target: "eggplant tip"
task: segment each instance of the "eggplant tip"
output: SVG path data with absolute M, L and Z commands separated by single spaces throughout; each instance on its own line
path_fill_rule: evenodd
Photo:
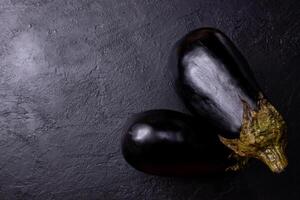
M 280 173 L 284 171 L 288 164 L 288 162 L 283 150 L 280 146 L 273 146 L 266 149 L 264 150 L 266 151 L 261 152 L 258 158 L 259 159 L 263 161 L 270 169 L 272 172 L 276 173 Z

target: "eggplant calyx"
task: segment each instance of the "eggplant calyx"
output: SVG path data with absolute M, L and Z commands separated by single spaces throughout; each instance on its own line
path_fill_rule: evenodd
M 228 139 L 223 137 L 219 135 L 219 138 L 222 143 L 237 154 L 242 157 L 250 158 L 250 157 L 259 159 L 267 165 L 273 172 L 278 173 L 282 172 L 284 170 L 288 163 L 287 159 L 284 152 L 287 143 L 286 126 L 284 121 L 282 117 L 274 107 L 265 99 L 260 94 L 260 98 L 258 102 L 257 110 L 252 110 L 247 102 L 243 101 L 243 123 L 241 128 L 240 137 L 236 139 Z

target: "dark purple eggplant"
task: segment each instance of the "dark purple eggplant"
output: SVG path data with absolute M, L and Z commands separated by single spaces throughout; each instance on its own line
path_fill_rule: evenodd
M 234 162 L 227 157 L 232 151 L 228 149 L 219 141 L 214 129 L 213 129 L 203 121 L 201 122 L 190 116 L 179 112 L 167 110 L 154 110 L 135 115 L 128 121 L 125 130 L 125 134 L 122 140 L 122 150 L 124 157 L 128 163 L 138 170 L 151 174 L 167 176 L 171 175 L 176 176 L 203 175 L 222 173 Z
M 284 150 L 286 142 L 286 128 L 284 120 L 277 110 L 270 103 L 263 95 L 254 77 L 246 60 L 239 51 L 225 34 L 218 30 L 211 28 L 202 28 L 188 34 L 175 45 L 174 51 L 171 57 L 172 61 L 171 66 L 179 93 L 185 103 L 192 113 L 206 118 L 213 124 L 219 128 L 219 135 L 221 142 L 231 149 L 238 155 L 245 158 L 254 157 L 259 159 L 269 166 L 272 171 L 277 172 L 281 172 L 287 165 L 287 160 L 284 154 Z

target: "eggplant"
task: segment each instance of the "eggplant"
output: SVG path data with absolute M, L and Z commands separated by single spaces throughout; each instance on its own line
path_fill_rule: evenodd
M 213 28 L 201 28 L 188 34 L 176 43 L 172 53 L 170 65 L 176 87 L 180 96 L 189 110 L 194 114 L 205 118 L 219 129 L 219 138 L 222 143 L 233 151 L 239 156 L 245 158 L 257 158 L 265 163 L 274 172 L 280 173 L 287 165 L 287 159 L 284 152 L 287 141 L 286 132 L 286 126 L 284 120 L 281 115 L 269 101 L 265 98 L 254 77 L 246 60 L 235 46 L 225 34 L 218 30 Z
M 214 129 L 204 121 L 198 120 L 192 116 L 175 111 L 167 110 L 153 110 L 134 115 L 127 123 L 124 129 L 125 133 L 122 139 L 122 152 L 126 161 L 135 168 L 140 171 L 151 174 L 165 176 L 179 176 L 212 175 L 224 172 L 234 164 L 234 160 L 228 158 L 232 151 L 226 148 L 219 140 Z

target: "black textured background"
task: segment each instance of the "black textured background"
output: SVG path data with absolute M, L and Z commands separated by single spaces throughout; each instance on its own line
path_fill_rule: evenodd
M 0 0 L 0 200 L 25 199 L 80 199 L 127 200 L 142 199 L 153 200 L 168 199 L 172 200 L 253 199 L 257 200 L 300 199 L 300 159 L 299 155 L 300 129 L 299 117 L 300 109 L 300 80 L 299 51 L 300 11 L 299 0 L 252 0 L 98 0 L 26 0 Z M 174 42 L 191 30 L 205 26 L 212 26 L 223 30 L 235 43 L 247 58 L 259 83 L 267 95 L 283 114 L 289 125 L 289 166 L 285 173 L 276 176 L 258 162 L 253 161 L 248 169 L 236 176 L 205 180 L 201 179 L 163 178 L 143 174 L 134 170 L 123 160 L 120 150 L 121 127 L 129 115 L 140 111 L 157 108 L 167 108 L 182 111 L 186 111 L 176 95 L 170 81 L 166 65 L 169 52 Z

